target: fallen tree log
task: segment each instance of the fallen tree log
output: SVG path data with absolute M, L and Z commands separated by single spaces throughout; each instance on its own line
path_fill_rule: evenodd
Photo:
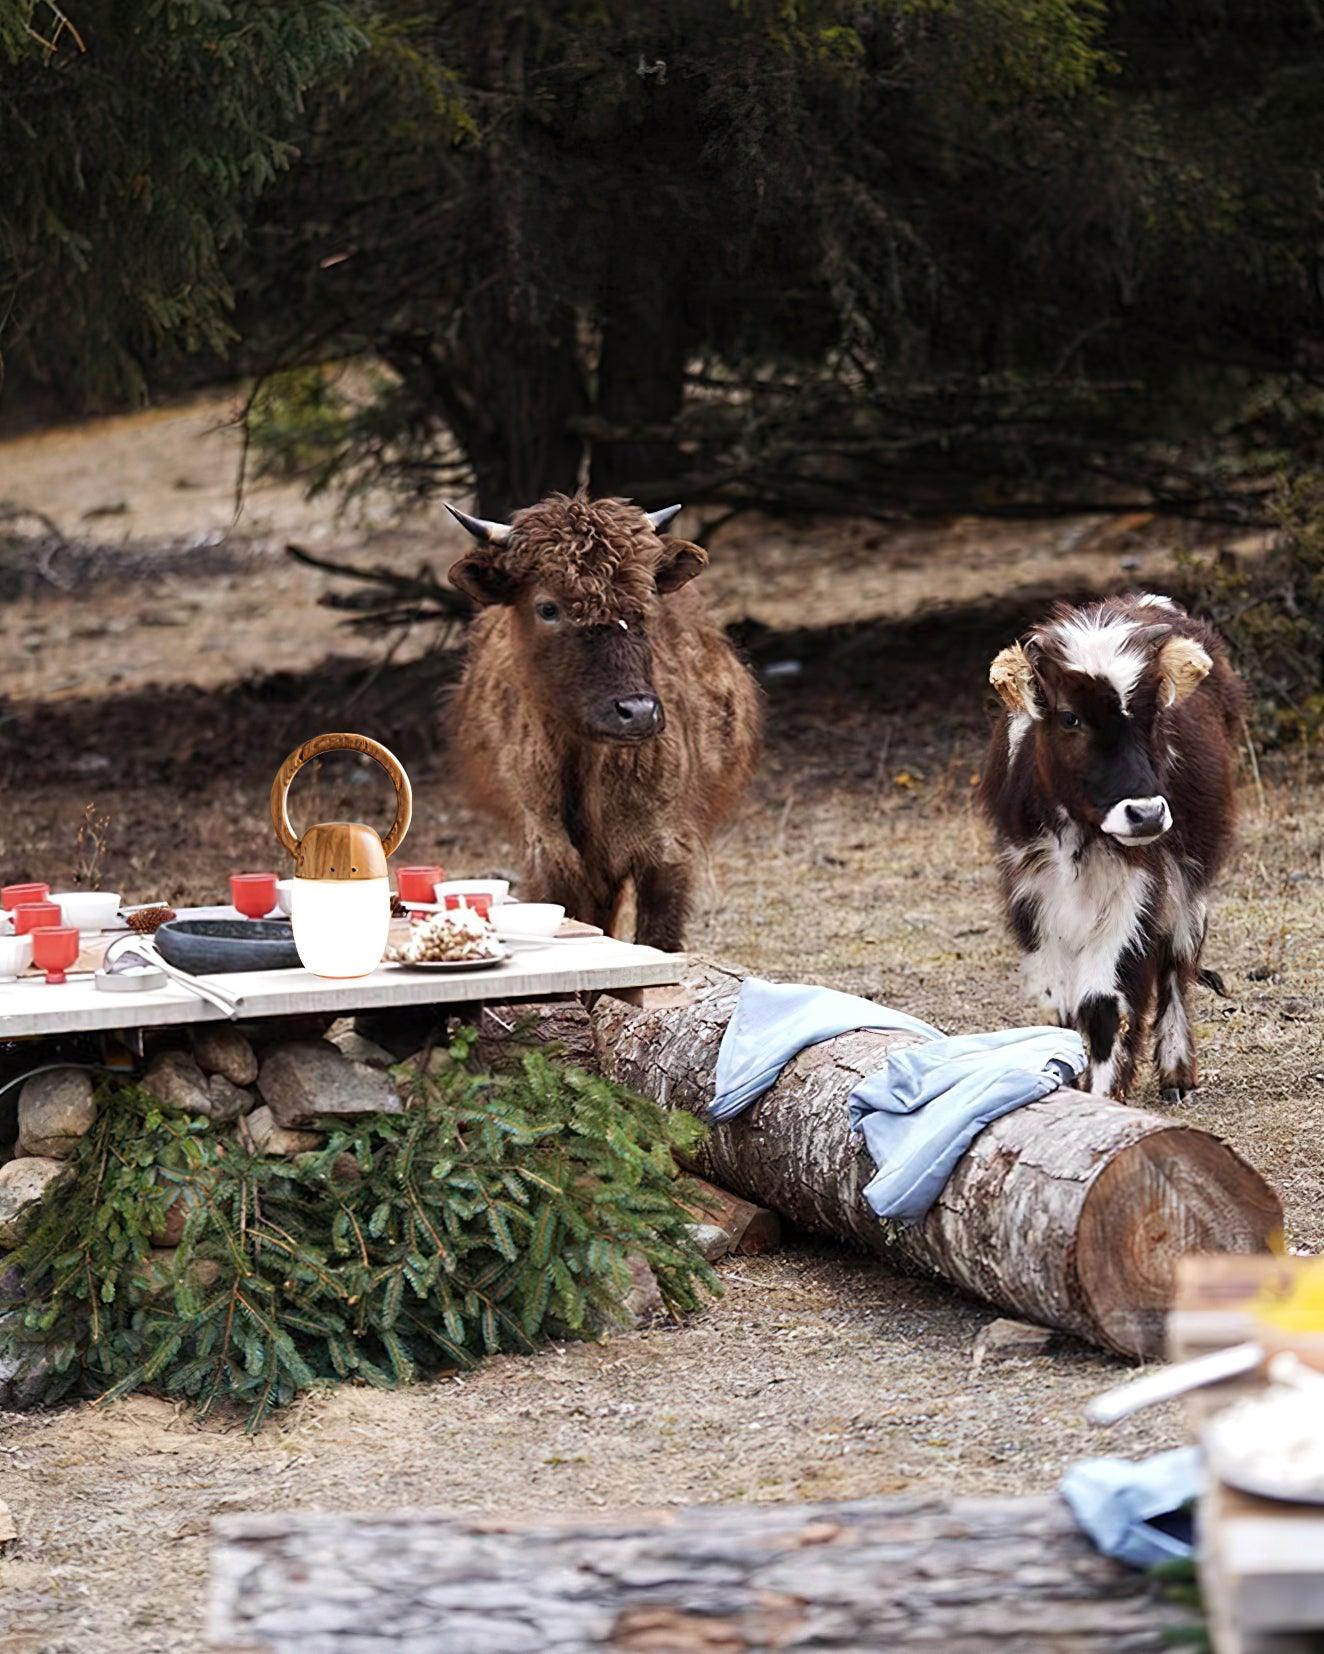
M 431 1654 L 438 1649 L 483 1654 L 609 1649 L 621 1654 L 728 1654 L 790 1646 L 824 1650 L 940 1648 L 951 1654 L 1047 1649 L 1134 1654 L 1166 1648 L 1174 1630 L 1192 1627 L 1191 1613 L 1161 1600 L 1151 1580 L 1099 1556 L 1080 1534 L 1062 1502 L 1050 1498 L 944 1499 L 904 1496 L 861 1503 L 686 1508 L 664 1513 L 619 1513 L 600 1522 L 521 1526 L 483 1517 L 449 1517 L 427 1511 L 347 1516 L 299 1513 L 226 1517 L 216 1522 L 210 1637 L 213 1646 L 274 1654 Z
M 776 1085 L 746 1113 L 715 1127 L 691 1169 L 806 1230 L 905 1258 L 1020 1317 L 1069 1331 L 1130 1357 L 1159 1356 L 1177 1260 L 1190 1252 L 1253 1253 L 1281 1246 L 1282 1210 L 1272 1187 L 1220 1139 L 1174 1120 L 1067 1089 L 1004 1116 L 977 1136 L 923 1223 L 908 1225 L 877 1220 L 862 1197 L 874 1166 L 847 1126 L 847 1096 L 859 1079 L 881 1068 L 889 1052 L 914 1041 L 908 1035 L 861 1031 L 809 1047 L 787 1066 Z M 606 1075 L 666 1104 L 702 1114 L 713 1096 L 717 1053 L 740 987 L 740 973 L 696 961 L 680 988 L 598 999 L 591 1011 L 599 1065 Z

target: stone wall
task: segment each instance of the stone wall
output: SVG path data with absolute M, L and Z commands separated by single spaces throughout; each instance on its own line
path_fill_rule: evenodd
M 138 1083 L 166 1107 L 232 1125 L 248 1147 L 277 1156 L 319 1150 L 327 1130 L 358 1115 L 399 1112 L 404 1107 L 388 1071 L 401 1058 L 358 1032 L 351 1018 L 330 1025 L 301 1023 L 204 1024 L 163 1034 L 138 1075 L 125 1074 L 125 1082 Z M 0 1165 L 0 1260 L 29 1233 L 44 1199 L 68 1180 L 77 1144 L 95 1125 L 97 1076 L 74 1067 L 56 1067 L 26 1079 L 17 1099 L 17 1134 L 11 1157 Z M 158 1263 L 168 1268 L 169 1249 L 178 1243 L 187 1214 L 182 1206 L 172 1210 L 164 1232 L 155 1238 L 162 1252 Z

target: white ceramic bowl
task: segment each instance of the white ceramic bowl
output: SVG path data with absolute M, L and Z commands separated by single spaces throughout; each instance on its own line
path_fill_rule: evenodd
M 556 904 L 540 903 L 507 902 L 493 908 L 492 923 L 499 936 L 512 938 L 554 936 L 565 919 L 565 907 Z
M 478 879 L 474 880 L 445 880 L 434 885 L 434 900 L 443 905 L 447 896 L 487 895 L 494 906 L 505 903 L 508 899 L 510 881 L 497 879 Z
M 280 912 L 289 917 L 291 910 L 291 902 L 293 879 L 286 879 L 277 881 L 277 905 Z
M 30 933 L 22 936 L 0 936 L 0 979 L 11 979 L 19 975 L 30 966 L 32 959 L 32 938 Z
M 60 907 L 64 923 L 85 932 L 96 932 L 105 930 L 116 924 L 121 902 L 120 893 L 92 891 L 53 892 L 49 899 Z

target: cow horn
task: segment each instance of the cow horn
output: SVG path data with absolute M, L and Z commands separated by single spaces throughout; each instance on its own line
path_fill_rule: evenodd
M 646 513 L 647 519 L 654 531 L 660 534 L 666 529 L 683 508 L 679 503 L 650 513 Z
M 499 545 L 506 544 L 512 531 L 510 525 L 495 522 L 472 516 L 457 508 L 446 501 L 446 508 L 462 527 L 466 529 L 473 537 L 481 542 Z

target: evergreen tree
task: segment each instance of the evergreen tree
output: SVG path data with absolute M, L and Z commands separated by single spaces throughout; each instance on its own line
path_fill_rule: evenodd
M 372 405 L 346 410 L 315 376 L 266 397 L 264 434 L 307 447 L 297 414 L 311 416 L 320 475 L 379 475 L 424 491 L 474 483 L 490 516 L 588 476 L 595 490 L 812 509 L 950 509 L 953 504 L 1091 503 L 1099 476 L 1188 504 L 1209 482 L 1192 463 L 1191 438 L 1212 430 L 1272 453 L 1318 443 L 1313 400 L 1324 344 L 1320 275 L 1324 33 L 1311 0 L 1177 0 L 1158 6 L 1115 0 L 531 0 L 516 6 L 465 0 L 179 0 L 0 0 L 0 111 L 8 165 L 0 173 L 0 310 L 11 381 L 74 400 L 179 383 L 181 351 L 204 367 L 263 371 L 365 353 L 392 370 Z
M 291 160 L 307 89 L 341 70 L 367 41 L 347 6 L 334 0 L 82 0 L 0 0 L 0 351 L 28 394 L 48 388 L 67 406 L 139 395 L 190 351 L 220 357 L 234 340 L 228 319 L 232 296 L 220 255 L 241 236 L 252 201 Z

